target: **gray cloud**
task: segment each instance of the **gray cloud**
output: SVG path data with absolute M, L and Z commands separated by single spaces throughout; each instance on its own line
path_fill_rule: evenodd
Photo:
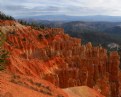
M 59 11 L 60 9 L 60 8 L 55 6 L 51 6 L 43 7 L 38 6 L 33 8 L 32 7 L 31 11 L 51 11 L 49 12 L 54 11 Z
M 18 5 L 5 5 L 7 6 L 3 6 L 1 7 L 5 10 L 14 11 L 24 11 L 28 9 L 24 7 L 26 6 Z
M 1 11 L 2 11 L 8 14 L 16 17 L 21 16 L 41 15 L 54 15 L 58 14 L 69 15 L 78 15 L 76 16 L 83 15 L 121 15 L 121 8 L 120 4 L 121 2 L 120 0 L 59 0 L 61 1 L 57 0 L 25 0 L 0 0 L 0 7 Z

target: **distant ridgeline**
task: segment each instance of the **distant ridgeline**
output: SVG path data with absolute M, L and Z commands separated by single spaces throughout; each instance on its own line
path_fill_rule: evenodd
M 11 16 L 6 15 L 0 11 L 0 20 L 16 20 Z

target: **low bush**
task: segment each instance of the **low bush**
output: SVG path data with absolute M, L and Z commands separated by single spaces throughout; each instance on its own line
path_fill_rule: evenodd
M 8 52 L 7 51 L 3 49 L 3 45 L 5 41 L 5 36 L 1 31 L 0 33 L 0 70 L 4 70 L 5 68 L 8 56 Z

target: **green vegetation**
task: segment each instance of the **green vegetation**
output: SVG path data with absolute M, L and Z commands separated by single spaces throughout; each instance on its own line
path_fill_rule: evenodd
M 47 34 L 45 36 L 46 39 L 50 38 L 50 36 L 51 35 Z
M 39 34 L 38 37 L 38 39 L 41 39 L 39 40 L 43 39 L 43 35 L 41 34 Z
M 38 25 L 32 22 L 32 23 L 27 22 L 23 20 L 18 20 L 18 21 L 20 24 L 30 26 L 37 30 L 44 29 L 45 29 L 45 26 L 43 25 Z
M 8 52 L 4 50 L 0 50 L 0 70 L 4 70 L 5 69 L 6 61 L 7 63 L 6 59 L 8 56 Z
M 1 32 L 0 33 L 0 70 L 4 70 L 5 69 L 6 61 L 7 63 L 6 59 L 8 56 L 8 52 L 7 51 L 2 48 L 4 47 L 2 47 L 4 42 L 5 42 L 6 39 L 4 34 Z
M 13 17 L 6 15 L 0 11 L 0 20 L 15 20 Z

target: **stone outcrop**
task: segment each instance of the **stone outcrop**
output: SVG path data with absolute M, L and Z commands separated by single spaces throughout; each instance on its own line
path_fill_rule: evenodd
M 106 97 L 102 95 L 98 92 L 86 86 L 79 86 L 77 87 L 73 87 L 64 89 L 64 90 L 69 96 L 70 97 Z M 90 94 L 91 94 L 91 95 L 90 96 Z
M 1 25 L 1 23 L 0 22 L 1 27 L 0 29 L 6 33 L 7 41 L 4 46 L 6 50 L 10 52 L 9 64 L 6 68 L 12 73 L 16 73 L 25 75 L 29 76 L 33 76 L 38 78 L 47 80 L 59 87 L 64 88 L 78 86 L 86 85 L 92 88 L 97 88 L 101 93 L 107 97 L 118 97 L 119 95 L 119 66 L 120 62 L 119 60 L 119 56 L 117 52 L 112 52 L 108 54 L 106 49 L 102 48 L 101 46 L 95 47 L 94 48 L 90 42 L 88 44 L 84 45 L 81 44 L 81 40 L 76 38 L 73 38 L 66 34 L 64 34 L 64 30 L 59 28 L 53 29 L 54 28 L 48 29 L 46 29 L 36 30 L 31 27 L 26 27 L 16 23 L 13 26 L 11 23 L 7 23 L 7 31 L 6 29 L 5 31 L 5 25 Z M 11 26 L 11 24 L 13 28 L 8 27 L 9 26 Z

